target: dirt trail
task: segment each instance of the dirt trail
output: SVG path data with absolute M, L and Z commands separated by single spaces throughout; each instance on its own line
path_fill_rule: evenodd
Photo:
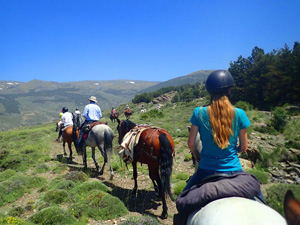
M 102 224 L 119 224 L 127 218 L 136 215 L 150 215 L 155 217 L 159 220 L 161 224 L 173 224 L 173 215 L 177 213 L 175 202 L 172 202 L 170 198 L 167 199 L 168 210 L 169 218 L 161 220 L 159 217 L 162 211 L 162 202 L 158 198 L 155 192 L 148 174 L 147 165 L 142 165 L 142 169 L 138 170 L 138 190 L 135 196 L 131 193 L 134 183 L 132 169 L 128 170 L 123 162 L 122 165 L 123 171 L 119 172 L 115 170 L 113 180 L 110 180 L 110 173 L 107 166 L 105 167 L 104 174 L 100 176 L 100 175 L 89 179 L 98 179 L 111 189 L 111 194 L 119 198 L 125 205 L 129 211 L 129 214 L 124 217 L 113 219 L 115 220 L 101 221 L 102 222 L 90 220 L 89 225 Z M 174 162 L 173 171 L 180 171 L 191 174 L 194 170 L 191 166 L 191 161 L 187 162 L 184 162 L 183 157 L 184 152 L 179 155 L 177 154 Z M 75 148 L 73 148 L 73 158 L 72 163 L 68 164 L 69 170 L 74 170 L 74 168 L 83 168 L 82 157 L 77 154 Z M 63 150 L 62 143 L 55 142 L 51 151 L 51 158 L 55 159 L 58 155 L 63 154 Z M 94 169 L 95 167 L 91 157 L 88 157 L 88 169 Z M 96 158 L 98 162 L 100 158 L 104 159 L 100 154 L 99 149 L 96 152 Z M 67 155 L 69 153 L 68 147 L 66 148 Z M 98 164 L 102 167 L 102 162 Z

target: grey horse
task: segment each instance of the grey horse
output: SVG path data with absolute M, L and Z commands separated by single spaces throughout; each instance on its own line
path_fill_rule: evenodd
M 112 141 L 113 143 L 114 134 L 113 130 L 108 126 L 105 124 L 98 124 L 93 127 L 88 133 L 86 139 L 85 138 L 83 144 L 82 148 L 78 146 L 75 144 L 75 147 L 78 154 L 82 155 L 84 167 L 84 170 L 88 169 L 87 168 L 86 152 L 86 148 L 87 146 L 91 147 L 92 151 L 92 157 L 96 167 L 96 170 L 99 171 L 99 167 L 95 157 L 95 148 L 98 147 L 101 153 L 104 158 L 104 162 L 99 174 L 102 175 L 106 164 L 107 162 L 110 168 L 110 175 L 111 173 L 110 179 L 113 179 L 113 174 L 114 176 L 113 170 L 111 164 L 111 159 L 113 150 L 113 146 Z M 73 132 L 72 134 L 74 143 L 78 143 L 77 142 L 78 136 L 78 129 L 85 119 L 81 117 L 76 122 L 74 117 L 73 126 Z

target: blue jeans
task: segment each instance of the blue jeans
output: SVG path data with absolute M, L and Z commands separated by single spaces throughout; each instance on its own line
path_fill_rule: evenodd
M 209 170 L 198 168 L 197 170 L 192 176 L 187 183 L 187 184 L 183 191 L 184 191 L 190 188 L 195 185 L 200 184 L 203 179 L 210 175 L 217 174 L 227 174 L 231 175 L 244 172 L 242 171 L 244 170 L 232 171 L 221 171 Z M 260 192 L 257 197 L 265 203 L 265 200 L 261 191 Z

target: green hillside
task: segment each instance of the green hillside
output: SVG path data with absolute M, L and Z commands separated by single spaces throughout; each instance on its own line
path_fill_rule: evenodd
M 179 77 L 154 85 L 142 90 L 142 92 L 153 92 L 160 89 L 165 87 L 174 86 L 174 87 L 186 84 L 193 84 L 199 82 L 204 82 L 208 76 L 213 70 L 199 70 L 201 71 L 196 71 L 191 73 L 184 76 Z
M 111 224 L 113 220 L 118 224 L 127 221 L 142 221 L 151 220 L 153 224 L 172 224 L 172 218 L 176 211 L 175 202 L 168 200 L 169 210 L 169 218 L 163 221 L 159 217 L 162 209 L 160 200 L 156 198 L 152 183 L 148 176 L 148 169 L 146 165 L 138 165 L 139 191 L 137 196 L 132 197 L 130 193 L 133 186 L 132 173 L 132 166 L 128 164 L 128 171 L 117 155 L 118 149 L 116 125 L 109 120 L 109 110 L 104 110 L 102 121 L 107 121 L 109 126 L 113 129 L 116 135 L 113 146 L 115 154 L 112 161 L 115 176 L 113 181 L 109 181 L 109 172 L 107 166 L 102 177 L 95 173 L 90 150 L 88 152 L 88 171 L 82 172 L 82 158 L 74 151 L 75 158 L 70 162 L 64 157 L 56 157 L 62 154 L 62 143 L 55 143 L 56 135 L 54 122 L 36 126 L 28 126 L 0 133 L 0 224 L 24 224 Z M 261 183 L 264 195 L 269 205 L 283 214 L 283 197 L 287 189 L 293 190 L 296 198 L 300 199 L 299 183 L 294 179 L 281 177 L 289 180 L 289 184 L 282 184 L 272 178 L 274 171 L 279 171 L 284 174 L 283 166 L 287 161 L 299 166 L 300 158 L 294 150 L 300 149 L 299 138 L 294 134 L 299 134 L 300 120 L 299 115 L 291 117 L 282 132 L 265 129 L 272 120 L 272 113 L 253 110 L 246 111 L 252 126 L 248 129 L 249 137 L 249 152 L 259 152 L 254 168 L 248 170 L 257 176 Z M 182 102 L 172 103 L 168 101 L 161 103 L 161 108 L 158 112 L 153 103 L 128 104 L 133 111 L 130 121 L 141 124 L 151 124 L 168 130 L 175 141 L 175 153 L 172 178 L 172 192 L 176 196 L 181 192 L 187 179 L 194 171 L 191 160 L 191 155 L 187 147 L 187 143 L 189 119 L 195 106 L 207 104 L 207 98 L 195 99 L 188 103 Z M 116 107 L 121 119 L 125 119 L 123 112 L 126 105 L 121 105 Z M 97 149 L 96 158 L 102 166 L 103 158 Z M 245 160 L 250 160 L 253 155 L 243 154 L 239 156 Z M 140 111 L 142 104 L 147 111 L 143 115 Z M 293 147 L 288 146 L 293 142 Z

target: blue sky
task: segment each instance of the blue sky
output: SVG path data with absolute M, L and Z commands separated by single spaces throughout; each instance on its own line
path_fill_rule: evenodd
M 0 0 L 0 80 L 29 81 L 35 79 L 63 82 L 89 80 L 114 80 L 121 79 L 155 81 L 164 81 L 191 73 L 198 70 L 221 69 L 228 69 L 230 61 L 235 61 L 238 56 L 248 57 L 255 46 L 262 48 L 267 52 L 281 48 L 286 44 L 292 48 L 295 41 L 300 41 L 300 0 L 294 0 Z

